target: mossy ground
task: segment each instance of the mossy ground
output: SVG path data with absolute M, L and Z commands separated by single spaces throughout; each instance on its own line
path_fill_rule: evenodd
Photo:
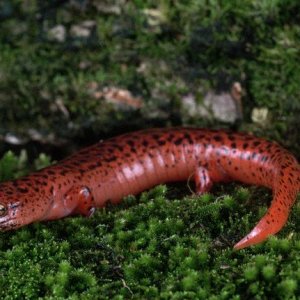
M 1 140 L 8 132 L 28 139 L 28 130 L 35 129 L 42 139 L 19 146 L 16 150 L 26 147 L 29 154 L 29 163 L 24 151 L 16 156 L 8 152 L 0 162 L 0 179 L 5 180 L 21 176 L 29 171 L 49 164 L 50 159 L 43 155 L 33 162 L 40 149 L 52 154 L 45 138 L 52 134 L 57 139 L 66 139 L 71 147 L 93 142 L 101 138 L 136 128 L 188 124 L 217 127 L 226 125 L 193 118 L 184 114 L 181 105 L 181 97 L 189 92 L 196 93 L 201 89 L 227 90 L 233 81 L 240 81 L 245 89 L 244 106 L 245 118 L 240 127 L 281 142 L 299 157 L 299 65 L 300 6 L 297 0 L 279 1 L 183 1 L 60 1 L 53 5 L 43 1 L 33 0 L 25 1 L 5 0 L 0 3 L 0 124 Z M 286 227 L 275 237 L 270 238 L 266 243 L 241 251 L 233 251 L 232 246 L 250 230 L 264 213 L 272 195 L 265 190 L 236 184 L 220 185 L 214 189 L 212 195 L 192 196 L 186 183 L 182 185 L 160 186 L 137 197 L 129 197 L 119 206 L 100 210 L 90 219 L 75 217 L 53 222 L 33 224 L 15 232 L 0 233 L 0 297 L 4 299 L 32 299 L 43 297 L 50 299 L 143 299 L 151 298 L 172 299 L 295 299 L 300 296 L 299 221 L 300 205 L 296 204 Z M 127 89 L 144 100 L 144 108 L 138 111 L 122 111 L 107 103 L 95 99 L 87 92 L 89 84 L 94 81 L 103 86 L 114 86 Z M 48 33 L 51 28 L 61 24 L 67 30 L 85 20 L 94 20 L 97 28 L 89 38 L 75 38 L 67 34 L 64 42 L 49 40 Z M 249 117 L 252 108 L 266 106 L 272 114 L 270 123 L 263 128 L 252 124 Z M 71 151 L 61 147 L 55 150 L 54 157 L 60 157 Z M 13 146 L 1 142 L 0 149 L 2 153 Z M 108 10 L 100 9 L 96 4 L 101 2 Z
M 277 237 L 271 237 L 267 242 L 245 250 L 233 251 L 233 245 L 247 233 L 264 214 L 271 196 L 269 192 L 264 189 L 245 187 L 235 184 L 215 186 L 212 194 L 196 196 L 189 192 L 194 188 L 185 184 L 181 186 L 173 185 L 168 186 L 161 185 L 136 197 L 128 196 L 120 205 L 98 210 L 92 218 L 74 217 L 56 221 L 32 224 L 14 232 L 0 233 L 0 299 L 35 299 L 41 297 L 48 299 L 240 299 L 293 299 L 300 294 L 300 262 L 298 253 L 300 249 L 299 221 L 300 205 L 296 204 L 287 225 Z M 24 152 L 18 157 L 8 152 L 0 162 L 1 177 L 7 179 L 19 176 L 20 168 L 27 174 L 28 166 Z M 37 169 L 49 163 L 48 157 L 41 156 L 34 163 Z M 187 195 L 178 198 L 180 192 Z

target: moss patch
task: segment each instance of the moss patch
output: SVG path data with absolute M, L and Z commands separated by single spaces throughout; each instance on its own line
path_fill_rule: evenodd
M 118 206 L 114 206 L 99 210 L 92 218 L 75 217 L 44 223 L 36 223 L 12 232 L 0 233 L 0 297 L 4 299 L 29 299 L 41 297 L 48 299 L 134 299 L 149 298 L 172 299 L 240 299 L 257 298 L 285 299 L 299 295 L 300 263 L 297 259 L 300 246 L 298 231 L 300 227 L 299 216 L 300 205 L 296 205 L 287 225 L 277 237 L 271 237 L 267 242 L 242 251 L 233 251 L 232 246 L 252 228 L 265 211 L 270 195 L 266 190 L 241 187 L 235 183 L 228 186 L 218 185 L 214 190 L 214 194 L 206 194 L 200 197 L 191 195 L 180 199 L 174 198 L 173 187 L 159 186 L 137 197 L 129 196 Z M 9 170 L 17 167 L 21 158 L 8 153 L 1 162 Z M 28 171 L 28 165 L 24 159 L 23 168 Z M 37 161 L 45 163 L 45 156 Z M 227 195 L 227 187 L 230 191 Z

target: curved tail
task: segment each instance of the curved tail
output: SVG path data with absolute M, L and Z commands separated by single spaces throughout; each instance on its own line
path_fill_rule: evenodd
M 300 175 L 299 168 L 295 168 L 294 172 L 290 171 L 284 174 L 282 172 L 279 180 L 276 180 L 274 191 L 274 197 L 270 207 L 267 212 L 254 228 L 253 227 L 252 231 L 236 244 L 235 243 L 234 249 L 240 249 L 259 243 L 263 241 L 269 236 L 277 233 L 285 224 L 288 218 L 290 210 L 296 199 L 298 192 L 300 192 Z

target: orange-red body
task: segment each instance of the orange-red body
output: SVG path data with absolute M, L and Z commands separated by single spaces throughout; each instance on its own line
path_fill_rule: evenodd
M 193 177 L 196 185 L 196 192 L 200 194 L 209 191 L 213 183 L 218 182 L 235 181 L 266 186 L 273 190 L 274 199 L 267 213 L 247 236 L 234 246 L 237 250 L 263 241 L 270 235 L 279 231 L 286 222 L 291 208 L 300 189 L 300 167 L 293 155 L 277 144 L 247 134 L 191 128 L 172 128 L 170 129 L 152 129 L 126 134 L 112 138 L 82 150 L 60 162 L 30 175 L 14 181 L 5 182 L 0 185 L 0 203 L 3 215 L 0 219 L 0 229 L 4 230 L 13 229 L 37 221 L 58 219 L 73 214 L 91 215 L 95 208 L 104 206 L 107 202 L 118 203 L 126 195 L 135 194 L 161 183 L 186 180 Z

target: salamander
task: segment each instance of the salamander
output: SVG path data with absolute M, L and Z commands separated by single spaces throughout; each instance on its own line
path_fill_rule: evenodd
M 74 154 L 55 164 L 16 180 L 0 183 L 0 230 L 9 230 L 18 228 L 32 222 L 59 219 L 70 215 L 79 214 L 86 216 L 92 215 L 96 208 L 100 208 L 109 202 L 116 204 L 120 202 L 124 196 L 131 194 L 135 195 L 158 184 L 162 183 L 187 180 L 189 177 L 194 179 L 196 193 L 201 194 L 209 192 L 213 184 L 220 182 L 236 181 L 268 187 L 273 190 L 273 199 L 268 210 L 252 231 L 234 246 L 235 249 L 240 249 L 262 242 L 270 235 L 277 233 L 285 224 L 292 206 L 300 189 L 300 167 L 295 157 L 285 149 L 276 143 L 272 142 L 243 133 L 235 133 L 219 130 L 183 128 L 149 129 L 126 134 L 101 141 Z

